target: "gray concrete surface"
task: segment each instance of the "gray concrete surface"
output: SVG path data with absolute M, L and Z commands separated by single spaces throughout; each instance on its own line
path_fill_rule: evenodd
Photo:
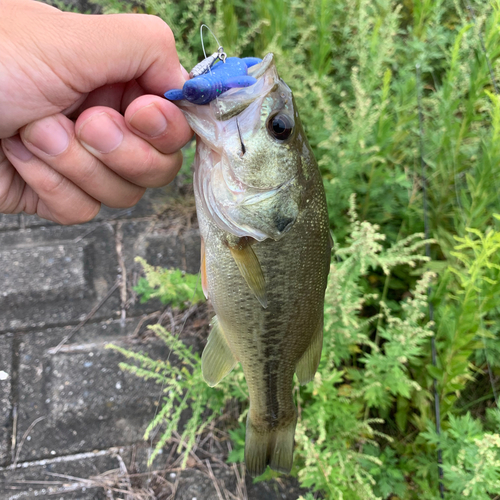
M 194 203 L 188 189 L 172 186 L 165 189 L 150 190 L 134 209 L 121 211 L 103 208 L 96 220 L 83 225 L 64 227 L 27 215 L 0 215 L 0 415 L 0 500 L 43 498 L 71 499 L 136 498 L 191 500 L 221 500 L 219 494 L 226 488 L 238 499 L 297 499 L 298 491 L 293 482 L 253 484 L 249 479 L 239 481 L 235 470 L 222 462 L 212 465 L 219 493 L 204 460 L 183 471 L 175 468 L 164 479 L 154 475 L 146 465 L 149 448 L 142 438 L 145 429 L 158 407 L 161 389 L 152 381 L 145 381 L 119 370 L 121 355 L 104 347 L 110 342 L 148 353 L 159 359 L 167 357 L 167 347 L 152 336 L 144 334 L 146 323 L 139 324 L 145 316 L 164 307 L 156 300 L 141 305 L 132 289 L 142 272 L 134 259 L 138 254 L 154 265 L 179 267 L 195 274 L 199 267 L 199 238 L 194 215 Z M 183 338 L 198 351 L 202 349 L 208 316 L 206 311 L 197 320 L 202 335 Z M 147 496 L 137 497 L 123 493 L 129 486 L 124 478 L 130 473 L 141 474 L 133 487 Z M 153 468 L 168 467 L 169 463 L 160 460 Z M 241 497 L 242 486 L 248 490 Z

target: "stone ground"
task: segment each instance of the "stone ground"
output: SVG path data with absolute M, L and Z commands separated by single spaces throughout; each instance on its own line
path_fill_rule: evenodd
M 139 303 L 132 288 L 142 272 L 134 257 L 141 255 L 151 264 L 179 268 L 195 274 L 199 268 L 199 237 L 194 214 L 194 200 L 188 189 L 172 185 L 164 189 L 150 190 L 135 208 L 127 210 L 103 209 L 95 220 L 87 224 L 63 227 L 28 215 L 0 215 L 0 405 L 0 500 L 43 498 L 91 500 L 104 498 L 194 500 L 267 499 L 297 499 L 300 491 L 289 480 L 281 480 L 253 485 L 242 469 L 226 465 L 222 455 L 212 454 L 213 439 L 208 439 L 189 460 L 187 469 L 181 472 L 174 442 L 170 443 L 160 461 L 151 468 L 145 466 L 149 449 L 142 436 L 158 405 L 160 389 L 156 384 L 123 372 L 117 367 L 122 355 L 104 348 L 109 341 L 151 353 L 158 358 L 167 356 L 167 348 L 150 335 L 144 335 L 147 319 L 156 321 L 165 308 L 158 302 Z M 193 314 L 183 339 L 200 351 L 206 337 L 209 311 L 203 306 Z

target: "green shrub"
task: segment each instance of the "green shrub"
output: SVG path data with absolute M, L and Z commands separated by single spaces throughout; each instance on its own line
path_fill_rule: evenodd
M 444 468 L 444 481 L 447 491 L 446 498 L 450 500 L 458 500 L 465 497 L 477 500 L 490 500 L 492 496 L 500 494 L 500 434 L 484 432 L 482 425 L 478 420 L 473 419 L 468 412 L 465 416 L 455 417 L 451 416 L 448 429 L 444 431 L 440 437 L 431 429 L 423 435 L 429 442 L 441 447 L 443 451 Z
M 178 269 L 165 269 L 151 266 L 142 258 L 138 257 L 134 260 L 141 264 L 145 273 L 145 277 L 140 278 L 134 290 L 139 296 L 141 303 L 154 298 L 158 298 L 164 304 L 169 304 L 173 307 L 184 308 L 187 303 L 195 304 L 205 300 L 203 293 L 199 276 L 186 273 Z
M 486 374 L 495 386 L 500 372 L 499 240 L 500 186 L 500 99 L 493 84 L 500 77 L 500 1 L 412 0 L 347 1 L 343 0 L 196 0 L 190 1 L 144 0 L 133 5 L 119 0 L 97 0 L 106 13 L 131 10 L 160 15 L 174 30 L 181 61 L 188 69 L 202 58 L 199 27 L 204 22 L 213 29 L 229 55 L 258 56 L 273 50 L 281 76 L 293 90 L 302 120 L 323 176 L 336 250 L 325 305 L 325 349 L 316 381 L 297 392 L 300 411 L 294 472 L 302 484 L 320 492 L 327 499 L 439 499 L 437 449 L 443 454 L 445 498 L 489 498 L 499 494 L 498 441 L 500 422 L 493 395 L 495 387 L 476 393 Z M 185 371 L 143 358 L 130 358 L 138 374 L 156 373 L 158 382 L 173 390 L 185 408 L 195 405 L 184 441 L 189 446 L 205 418 L 215 418 L 230 398 L 238 398 L 244 411 L 246 398 L 241 370 L 230 375 L 218 389 L 208 390 L 200 379 L 198 354 L 188 353 L 166 332 L 156 327 L 184 365 Z M 156 297 L 183 308 L 190 299 L 198 300 L 193 287 L 197 278 L 148 268 L 148 277 L 137 285 L 142 298 Z M 422 259 L 423 206 L 420 154 L 426 164 L 432 261 Z M 242 460 L 243 427 L 236 423 L 231 432 L 235 445 L 231 460 Z M 434 380 L 441 408 L 442 435 L 435 434 Z M 156 420 L 172 431 L 177 423 L 172 407 Z M 423 136 L 419 127 L 418 91 L 422 91 Z M 437 350 L 436 366 L 431 362 L 430 339 L 434 334 Z M 428 318 L 428 287 L 435 313 L 433 325 Z M 214 40 L 205 35 L 207 53 L 216 49 Z M 195 408 L 199 401 L 208 408 L 206 416 Z M 421 90 L 416 77 L 416 63 L 421 67 Z M 348 197 L 355 192 L 356 206 Z

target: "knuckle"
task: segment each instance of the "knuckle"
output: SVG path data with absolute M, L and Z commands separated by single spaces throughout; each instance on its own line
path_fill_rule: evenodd
M 140 200 L 144 194 L 146 189 L 144 188 L 140 188 L 136 190 L 135 189 L 133 194 L 129 195 L 128 197 L 124 199 L 124 204 L 123 208 L 129 208 L 136 205 Z
M 168 24 L 159 17 L 154 15 L 140 14 L 142 16 L 146 30 L 152 34 L 152 39 L 157 41 L 154 41 L 157 47 L 158 43 L 162 45 L 166 45 L 169 47 L 175 44 L 174 34 Z
M 171 29 L 167 23 L 163 21 L 160 17 L 156 16 L 147 16 L 150 18 L 151 26 L 154 26 L 154 29 L 158 31 L 158 35 L 162 37 L 163 42 L 169 45 L 174 43 L 174 35 Z
M 139 171 L 139 175 L 143 177 L 149 177 L 154 176 L 156 169 L 156 156 L 153 151 L 153 147 L 146 147 L 144 153 L 142 160 L 138 164 Z
M 11 181 L 8 179 L 0 178 L 0 213 L 11 213 L 12 208 L 10 200 L 11 196 L 12 187 L 11 186 Z M 1 169 L 1 163 L 0 166 Z
M 118 201 L 114 201 L 113 203 L 106 203 L 111 208 L 129 208 L 134 206 L 140 201 L 146 189 L 138 187 L 130 192 L 121 197 Z
M 98 171 L 100 163 L 94 156 L 84 165 L 76 169 L 74 175 L 75 175 L 74 182 L 78 185 L 85 185 L 91 182 L 96 175 Z
M 182 166 L 183 160 L 183 155 L 182 151 L 177 151 L 177 152 L 171 155 L 170 156 L 170 162 L 168 171 L 169 173 L 169 177 L 167 183 L 170 183 L 175 177 L 179 171 Z
M 92 220 L 97 216 L 99 212 L 101 207 L 101 203 L 96 201 L 94 203 L 90 204 L 89 205 L 89 209 L 85 211 L 82 212 L 81 217 L 81 222 L 79 223 L 83 223 L 88 222 Z
M 154 168 L 149 172 L 149 176 L 143 179 L 143 185 L 150 188 L 155 188 L 167 185 L 174 179 L 182 165 L 182 152 L 178 151 L 178 152 L 162 157 L 162 160 L 160 164 L 155 164 Z
M 47 169 L 44 175 L 40 178 L 39 183 L 39 189 L 43 192 L 48 196 L 57 196 L 58 192 L 63 189 L 66 183 L 67 183 L 67 179 L 53 169 Z
M 20 207 L 21 200 L 24 190 L 25 184 L 13 166 L 2 151 L 2 147 L 0 142 L 0 213 L 11 214 L 19 213 L 22 209 Z
M 133 182 L 144 186 L 148 186 L 148 181 L 155 176 L 156 166 L 156 156 L 151 145 L 144 145 L 138 155 L 136 161 L 128 167 L 126 176 Z

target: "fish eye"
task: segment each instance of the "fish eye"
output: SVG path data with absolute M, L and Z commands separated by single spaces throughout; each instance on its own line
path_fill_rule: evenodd
M 267 126 L 268 131 L 271 136 L 278 140 L 283 141 L 289 138 L 293 131 L 294 124 L 290 117 L 284 114 L 278 113 L 268 119 Z

